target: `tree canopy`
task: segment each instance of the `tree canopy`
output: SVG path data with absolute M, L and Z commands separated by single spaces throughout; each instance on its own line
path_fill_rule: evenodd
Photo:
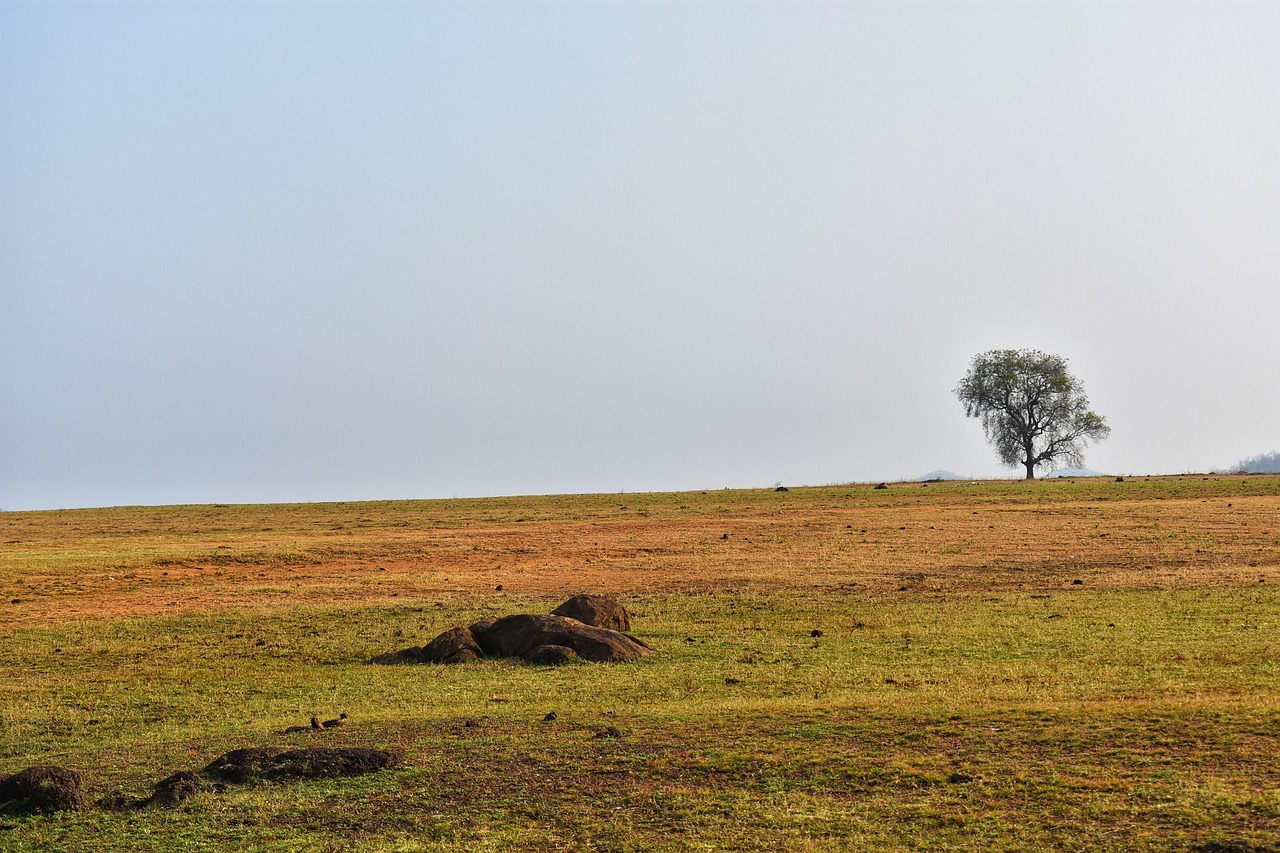
M 1280 451 L 1262 454 L 1242 460 L 1231 470 L 1248 473 L 1280 473 Z
M 1045 465 L 1052 469 L 1062 462 L 1072 466 L 1083 466 L 1083 449 L 1088 441 L 1101 441 L 1111 433 L 1104 418 L 1092 411 L 1080 381 L 1068 372 L 1065 359 L 1035 350 L 993 350 L 975 356 L 968 372 L 955 391 L 964 407 L 966 416 L 980 419 L 985 433 L 1002 463 L 1010 467 L 1025 466 L 1026 479 L 1034 479 L 1036 466 Z

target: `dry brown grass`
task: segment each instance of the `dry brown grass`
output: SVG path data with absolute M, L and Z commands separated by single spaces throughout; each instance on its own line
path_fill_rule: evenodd
M 384 602 L 403 596 L 445 598 L 491 591 L 553 597 L 567 590 L 627 594 L 736 589 L 766 591 L 797 586 L 875 591 L 901 588 L 938 591 L 1033 589 L 1073 583 L 1116 589 L 1243 583 L 1274 574 L 1280 559 L 1280 477 L 1252 477 L 1245 481 L 1255 494 L 1218 496 L 1224 487 L 1239 487 L 1240 477 L 1187 477 L 1105 487 L 1097 482 L 1021 484 L 898 484 L 880 492 L 864 486 L 758 491 L 377 503 L 210 507 L 118 508 L 0 515 L 0 603 L 10 624 L 183 612 L 228 606 Z

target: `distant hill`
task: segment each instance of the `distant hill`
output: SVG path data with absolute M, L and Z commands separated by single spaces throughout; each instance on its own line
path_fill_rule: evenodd
M 950 480 L 967 480 L 972 478 L 965 477 L 954 472 L 946 470 L 936 470 L 925 474 L 915 479 L 919 481 Z

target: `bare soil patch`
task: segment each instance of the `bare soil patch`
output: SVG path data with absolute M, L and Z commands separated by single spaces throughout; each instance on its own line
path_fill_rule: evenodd
M 868 591 L 925 590 L 948 592 L 1052 588 L 1079 580 L 1084 587 L 1147 588 L 1280 581 L 1280 477 L 1192 477 L 1127 483 L 946 484 L 796 488 L 782 495 L 769 491 L 250 507 L 125 508 L 0 515 L 0 611 L 14 625 L 103 617 L 156 615 L 227 607 L 367 603 L 485 595 L 556 598 L 578 589 L 618 597 L 651 593 L 781 589 L 797 583 Z

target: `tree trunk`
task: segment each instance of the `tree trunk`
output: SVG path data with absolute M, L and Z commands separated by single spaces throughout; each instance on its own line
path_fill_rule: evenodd
M 1034 471 L 1035 463 L 1031 461 L 1024 462 L 1026 469 L 1026 480 L 1035 480 Z

